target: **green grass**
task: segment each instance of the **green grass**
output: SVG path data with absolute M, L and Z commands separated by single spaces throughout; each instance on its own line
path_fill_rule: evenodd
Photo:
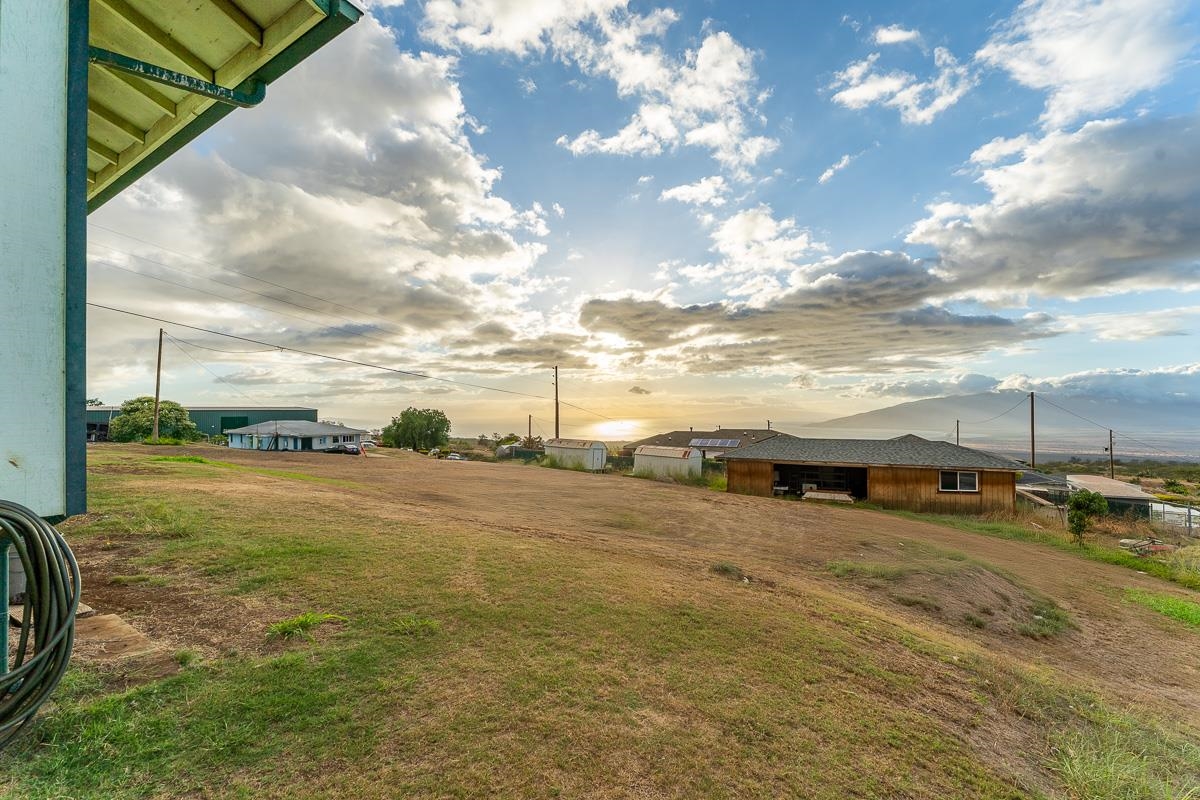
M 1166 616 L 1191 626 L 1200 628 L 1200 603 L 1165 594 L 1140 590 L 1127 590 L 1125 594 L 1126 600 L 1142 605 Z
M 65 526 L 70 542 L 99 546 L 113 533 L 113 519 L 173 505 L 206 522 L 190 536 L 137 538 L 138 560 L 181 575 L 205 574 L 213 592 L 243 591 L 293 610 L 327 607 L 333 597 L 348 621 L 336 635 L 279 655 L 191 658 L 181 673 L 124 691 L 107 676 L 75 662 L 50 705 L 0 761 L 0 796 L 21 800 L 170 798 L 399 797 L 548 797 L 594 795 L 599 786 L 610 796 L 733 797 L 1028 797 L 1006 773 L 966 743 L 963 728 L 988 708 L 1038 728 L 1037 743 L 1010 755 L 1036 768 L 1051 759 L 1066 788 L 1081 785 L 1098 757 L 1120 762 L 1138 757 L 1139 735 L 1156 737 L 1151 747 L 1174 754 L 1149 765 L 1132 786 L 1188 786 L 1198 764 L 1181 735 L 1136 717 L 1121 717 L 1130 735 L 1105 740 L 1079 692 L 1021 672 L 999 679 L 995 663 L 823 593 L 748 590 L 732 581 L 696 580 L 695 562 L 424 518 L 389 520 L 364 512 L 352 497 L 332 516 L 328 499 L 277 486 L 285 516 L 270 502 L 247 504 L 237 496 L 238 472 L 182 462 L 170 469 L 207 470 L 202 481 L 165 485 L 160 474 L 97 474 L 90 487 L 93 514 Z
M 187 455 L 178 455 L 174 456 L 163 456 L 153 457 L 148 460 L 156 462 L 190 463 L 207 464 L 217 463 L 199 456 Z
M 299 637 L 312 641 L 311 631 L 320 625 L 332 622 L 345 622 L 349 620 L 345 617 L 329 613 L 305 612 L 294 617 L 279 621 L 270 625 L 267 630 L 268 637 L 289 639 Z
M 862 578 L 889 581 L 897 581 L 917 571 L 918 567 L 914 566 L 851 561 L 847 560 L 834 560 L 826 563 L 826 568 L 835 576 L 841 578 Z
M 991 521 L 972 517 L 949 515 L 927 514 L 903 511 L 884 511 L 890 515 L 915 520 L 935 523 L 962 530 L 1007 539 L 1049 546 L 1093 560 L 1142 572 L 1193 589 L 1200 590 L 1200 573 L 1182 564 L 1140 557 L 1126 551 L 1089 541 L 1079 546 L 1065 534 L 1035 530 L 1014 522 Z
M 732 580 L 741 581 L 744 576 L 743 570 L 735 564 L 723 560 L 712 565 L 710 569 L 713 573 Z
M 1058 635 L 1075 626 L 1068 613 L 1051 600 L 1044 598 L 1039 598 L 1034 602 L 1029 621 L 1018 626 L 1018 632 L 1026 636 L 1037 639 L 1049 638 Z

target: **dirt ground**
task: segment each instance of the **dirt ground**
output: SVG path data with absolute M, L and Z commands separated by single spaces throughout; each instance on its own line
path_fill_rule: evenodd
M 1149 706 L 1200 727 L 1200 669 L 1195 637 L 1152 612 L 1122 599 L 1126 588 L 1144 589 L 1198 599 L 1195 593 L 1134 571 L 1091 561 L 1049 547 L 995 538 L 866 510 L 741 496 L 612 475 L 595 475 L 507 463 L 439 461 L 408 452 L 381 452 L 359 457 L 313 453 L 266 453 L 209 447 L 155 448 L 156 454 L 185 453 L 254 467 L 291 470 L 353 483 L 339 486 L 304 483 L 304 491 L 388 520 L 456 526 L 574 543 L 599 552 L 705 572 L 717 561 L 735 564 L 771 591 L 791 594 L 834 593 L 899 616 L 921 631 L 1012 659 L 1023 665 L 1049 669 L 1120 702 Z M 212 602 L 197 587 L 179 586 L 167 603 L 150 587 L 112 585 L 108 579 L 133 569 L 119 547 L 90 543 L 79 553 L 91 604 L 101 611 L 128 614 L 146 633 L 207 651 L 249 650 L 238 642 L 262 641 L 261 609 L 229 606 L 223 611 L 232 624 L 221 629 L 197 627 Z M 917 571 L 893 585 L 838 577 L 828 567 L 834 561 L 924 566 L 948 553 L 995 570 Z M 1042 639 L 1019 634 L 1003 610 L 1040 596 L 1054 601 L 1069 613 L 1075 627 Z M 230 489 L 246 501 L 279 494 L 286 479 L 255 476 Z M 971 608 L 993 611 L 981 628 L 963 621 Z

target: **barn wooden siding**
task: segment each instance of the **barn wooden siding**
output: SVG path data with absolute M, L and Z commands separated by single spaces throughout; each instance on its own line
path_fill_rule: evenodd
M 773 493 L 774 477 L 774 463 L 766 461 L 732 460 L 727 462 L 727 492 L 771 497 Z
M 868 477 L 868 500 L 884 507 L 924 512 L 949 513 L 980 513 L 1002 510 L 1013 510 L 1015 502 L 1016 472 L 998 472 L 978 471 L 980 491 L 959 493 L 938 491 L 940 469 L 904 467 L 870 467 Z
M 924 512 L 949 513 L 979 513 L 1014 509 L 1016 472 L 996 472 L 978 471 L 980 491 L 972 493 L 938 492 L 940 470 L 935 468 L 899 467 L 870 467 L 868 475 L 868 501 L 884 507 Z M 772 497 L 775 463 L 767 461 L 732 460 L 727 463 L 727 491 L 735 493 Z

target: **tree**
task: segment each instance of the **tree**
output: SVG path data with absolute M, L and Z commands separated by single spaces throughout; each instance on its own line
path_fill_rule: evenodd
M 112 420 L 109 427 L 109 439 L 118 442 L 142 441 L 152 434 L 154 411 L 154 397 L 142 396 L 125 401 L 121 406 L 119 415 Z M 161 401 L 159 405 L 159 437 L 187 440 L 199 439 L 199 433 L 195 424 L 190 419 L 187 410 L 177 403 L 170 401 Z
M 1081 490 L 1071 495 L 1068 501 L 1068 525 L 1077 545 L 1082 546 L 1087 532 L 1090 528 L 1094 517 L 1108 514 L 1108 502 L 1101 494 L 1087 490 Z
M 381 439 L 383 444 L 390 447 L 409 447 L 415 449 L 426 449 L 448 444 L 451 422 L 441 410 L 409 407 L 398 416 L 393 418 L 391 423 L 382 429 Z
M 85 404 L 89 407 L 95 407 L 102 406 L 103 402 L 98 398 L 88 398 Z

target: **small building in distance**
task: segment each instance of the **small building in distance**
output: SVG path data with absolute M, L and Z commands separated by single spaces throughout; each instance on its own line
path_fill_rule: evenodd
M 237 449 L 312 451 L 326 450 L 338 444 L 360 444 L 362 440 L 369 437 L 369 431 L 342 426 L 303 420 L 271 420 L 252 425 L 225 430 L 229 447 Z
M 546 441 L 544 447 L 546 456 L 554 458 L 558 465 L 564 468 L 585 470 L 595 472 L 603 471 L 607 468 L 608 449 L 604 442 L 593 440 L 586 440 L 557 438 Z
M 318 419 L 318 409 L 301 407 L 213 406 L 186 406 L 191 421 L 195 423 L 199 432 L 208 436 L 219 435 L 225 430 L 276 420 L 303 420 L 316 423 Z M 87 437 L 89 441 L 105 441 L 108 437 L 108 428 L 111 420 L 120 415 L 120 406 L 89 406 L 86 411 Z
M 699 449 L 702 458 L 716 458 L 724 453 L 778 436 L 782 432 L 768 429 L 745 429 L 732 428 L 709 431 L 671 431 L 628 443 L 621 449 L 621 454 L 627 456 L 634 455 L 637 449 L 642 446 L 685 447 Z
M 635 474 L 651 474 L 657 477 L 698 477 L 702 474 L 703 456 L 698 448 L 643 445 L 635 449 L 633 470 Z
M 763 496 L 837 493 L 890 508 L 943 513 L 977 513 L 1011 509 L 1015 506 L 1016 476 L 1022 467 L 1014 461 L 945 442 L 927 440 L 910 434 L 886 440 L 830 439 L 804 439 L 784 434 L 726 454 L 728 491 Z
M 1128 515 L 1144 518 L 1151 517 L 1151 503 L 1157 501 L 1157 497 L 1144 491 L 1136 485 L 1097 475 L 1066 475 L 1066 482 L 1072 491 L 1088 490 L 1102 495 L 1108 503 L 1109 513 L 1117 515 Z

